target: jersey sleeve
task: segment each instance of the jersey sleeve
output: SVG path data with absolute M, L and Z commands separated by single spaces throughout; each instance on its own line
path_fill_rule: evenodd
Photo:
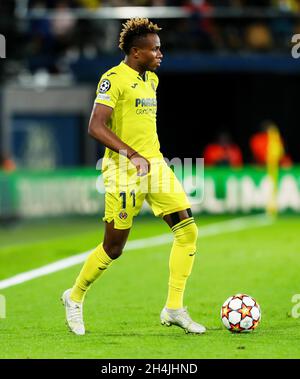
M 105 73 L 101 78 L 98 84 L 96 92 L 96 96 L 95 103 L 102 104 L 109 106 L 109 107 L 114 108 L 121 94 L 120 82 L 118 80 L 118 75 L 115 73 Z

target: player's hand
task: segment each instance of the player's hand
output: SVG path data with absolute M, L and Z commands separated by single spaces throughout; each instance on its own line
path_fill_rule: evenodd
M 138 176 L 143 176 L 147 175 L 150 171 L 150 162 L 145 158 L 139 154 L 137 153 L 135 153 L 130 160 L 131 163 L 136 167 Z

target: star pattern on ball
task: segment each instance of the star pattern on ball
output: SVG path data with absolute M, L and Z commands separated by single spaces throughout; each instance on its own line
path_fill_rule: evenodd
M 241 308 L 237 311 L 241 314 L 242 318 L 243 319 L 248 316 L 252 317 L 251 316 L 251 311 L 252 307 L 251 306 L 247 306 L 244 304 L 242 304 L 242 308 Z
M 234 296 L 234 299 L 238 299 L 243 300 L 243 297 L 246 295 L 242 294 L 238 294 Z
M 240 332 L 242 328 L 240 327 L 240 323 L 239 323 L 235 325 L 232 325 L 231 323 L 230 328 L 231 326 L 231 331 L 234 332 Z
M 224 302 L 221 308 L 221 319 L 224 326 L 231 332 L 243 333 L 251 330 L 256 329 L 260 322 L 261 316 L 261 311 L 259 306 L 255 299 L 248 295 L 241 293 L 239 293 L 230 297 Z
M 251 329 L 255 329 L 259 323 L 259 320 L 255 321 L 256 320 L 253 320 L 253 324 L 251 328 Z
M 224 306 L 222 308 L 222 317 L 227 317 L 228 319 L 228 314 L 229 314 L 231 310 L 228 306 L 228 305 Z

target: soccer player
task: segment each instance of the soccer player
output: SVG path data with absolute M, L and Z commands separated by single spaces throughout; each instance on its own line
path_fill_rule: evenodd
M 195 258 L 198 230 L 195 224 L 187 197 L 179 181 L 163 159 L 156 130 L 156 91 L 158 84 L 158 78 L 154 71 L 158 68 L 163 57 L 158 33 L 161 29 L 146 18 L 129 19 L 124 25 L 120 35 L 120 48 L 125 54 L 125 59 L 119 65 L 108 70 L 101 78 L 97 88 L 97 93 L 89 124 L 89 134 L 106 146 L 102 169 L 105 187 L 105 232 L 104 241 L 89 255 L 80 272 L 73 287 L 63 292 L 62 299 L 65 306 L 67 323 L 71 331 L 78 335 L 86 334 L 83 319 L 83 303 L 86 292 L 92 283 L 121 255 L 129 234 L 133 219 L 139 212 L 145 199 L 150 205 L 155 215 L 160 217 L 167 223 L 174 233 L 174 239 L 169 260 L 170 271 L 167 301 L 160 315 L 161 325 L 176 325 L 182 328 L 188 333 L 205 333 L 205 327 L 192 320 L 183 304 L 183 298 L 186 282 L 191 272 Z M 153 184 L 149 191 L 149 183 Z

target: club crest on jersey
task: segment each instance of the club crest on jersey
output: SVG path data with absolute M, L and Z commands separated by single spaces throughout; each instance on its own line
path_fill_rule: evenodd
M 129 215 L 125 212 L 120 212 L 119 215 L 120 219 L 126 219 L 128 216 Z
M 100 93 L 104 93 L 106 92 L 110 89 L 111 85 L 110 81 L 107 79 L 103 79 L 100 84 L 99 87 L 99 91 Z

